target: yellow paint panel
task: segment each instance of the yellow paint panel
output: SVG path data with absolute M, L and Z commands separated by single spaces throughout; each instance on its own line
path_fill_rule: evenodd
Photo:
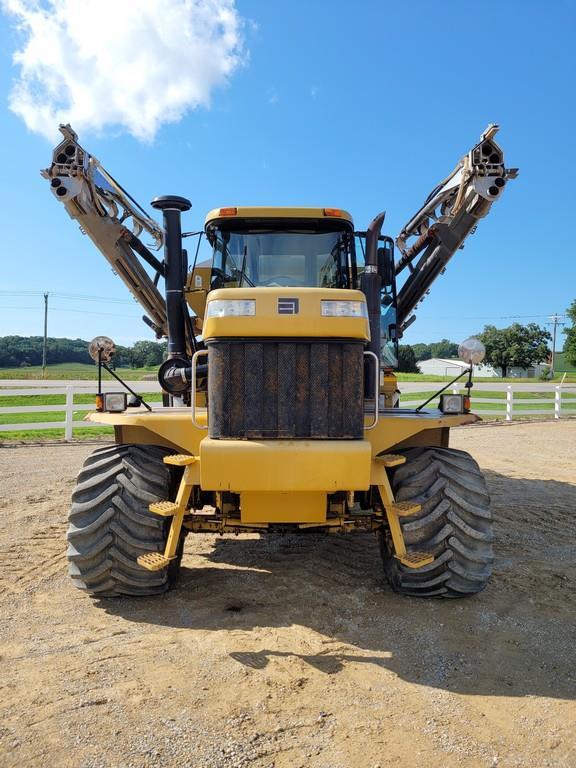
M 336 490 L 364 490 L 369 484 L 382 485 L 383 467 L 370 458 L 392 450 L 398 445 L 414 438 L 418 445 L 437 444 L 437 440 L 426 441 L 426 433 L 429 429 L 435 438 L 439 429 L 474 423 L 480 419 L 476 414 L 444 415 L 437 411 L 419 414 L 393 409 L 381 414 L 377 427 L 366 432 L 364 441 L 248 441 L 208 440 L 206 431 L 192 425 L 190 408 L 153 409 L 151 413 L 143 409 L 129 409 L 123 413 L 109 413 L 92 412 L 84 418 L 92 422 L 122 427 L 121 435 L 116 438 L 120 442 L 165 445 L 183 453 L 199 456 L 201 447 L 216 443 L 225 454 L 225 463 L 233 465 L 238 460 L 242 469 L 231 475 L 239 481 L 237 490 L 321 490 L 329 492 Z M 202 474 L 206 467 L 201 467 L 202 486 L 214 490 L 227 490 L 230 486 L 216 482 L 222 470 L 217 450 L 208 456 L 209 474 Z M 259 488 L 250 488 L 237 475 L 243 473 L 251 478 L 260 476 Z M 206 411 L 200 408 L 197 413 L 198 422 L 206 424 Z M 238 458 L 234 453 L 236 449 L 224 446 L 238 446 L 244 449 Z M 269 443 L 278 449 L 272 450 L 265 449 Z M 275 461 L 286 462 L 286 466 L 275 465 Z M 210 486 L 204 486 L 205 479 L 210 481 Z M 368 459 L 363 458 L 367 449 Z
M 235 491 L 315 491 L 334 492 L 340 490 L 366 490 L 370 483 L 371 457 L 370 443 L 364 440 L 320 441 L 302 441 L 280 440 L 275 441 L 235 440 L 214 440 L 207 437 L 200 443 L 200 473 L 202 490 Z
M 365 306 L 366 300 L 363 293 L 355 290 L 319 288 L 269 287 L 256 288 L 229 288 L 212 291 L 208 297 L 207 310 L 203 328 L 204 339 L 236 337 L 269 337 L 350 338 L 368 341 L 370 338 L 368 317 L 322 317 L 321 312 L 321 300 L 361 302 Z M 232 300 L 235 299 L 256 301 L 255 315 L 249 316 L 208 317 L 210 302 L 214 300 Z M 278 300 L 287 298 L 298 299 L 298 314 L 278 314 Z
M 272 523 L 324 523 L 326 519 L 326 494 L 321 492 L 261 492 L 245 491 L 240 494 L 241 523 L 255 523 L 259 522 Z

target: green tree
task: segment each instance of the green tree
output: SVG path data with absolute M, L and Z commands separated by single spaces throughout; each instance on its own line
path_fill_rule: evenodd
M 151 341 L 136 341 L 132 348 L 132 367 L 150 367 L 159 365 L 163 362 L 165 353 L 167 347 L 166 343 L 159 343 Z
M 429 345 L 430 351 L 430 357 L 435 358 L 435 357 L 449 359 L 458 357 L 458 344 L 452 342 L 447 339 L 443 339 L 439 342 L 433 343 Z
M 23 363 L 29 365 L 40 365 L 42 361 L 43 340 L 42 336 L 23 337 L 19 336 L 0 337 L 0 367 L 12 367 L 19 366 Z M 81 339 L 49 338 L 47 340 L 47 360 L 48 364 L 71 362 L 91 363 L 87 342 Z
M 419 370 L 416 364 L 416 357 L 413 348 L 409 345 L 399 345 L 398 350 L 398 371 L 406 373 L 419 373 Z
M 0 337 L 0 367 L 12 367 L 38 365 L 42 364 L 43 337 L 39 336 L 30 337 L 12 336 Z M 167 342 L 139 341 L 132 347 L 117 346 L 112 362 L 115 367 L 126 366 L 138 367 L 159 365 L 164 359 L 167 347 Z M 57 363 L 93 363 L 88 353 L 88 341 L 80 339 L 53 338 L 49 337 L 47 341 L 47 361 L 49 365 Z
M 415 355 L 416 361 L 427 360 L 431 358 L 430 345 L 423 343 L 416 343 L 418 344 L 411 345 Z
M 428 344 L 420 343 L 412 345 L 413 350 L 417 361 L 427 360 L 435 357 L 444 358 L 456 358 L 458 355 L 458 344 L 446 339 L 442 339 L 441 341 Z
M 564 351 L 566 354 L 566 358 L 571 365 L 576 365 L 576 300 L 574 300 L 571 305 L 566 311 L 567 316 L 571 319 L 571 327 L 565 328 L 564 331 L 567 337 L 564 345 Z
M 530 323 L 525 326 L 515 323 L 506 328 L 499 329 L 492 325 L 485 326 L 483 331 L 478 337 L 484 344 L 486 348 L 486 362 L 502 368 L 502 376 L 506 377 L 509 367 L 520 367 L 524 368 L 546 361 L 551 353 L 548 344 L 552 337 L 548 331 L 534 323 Z

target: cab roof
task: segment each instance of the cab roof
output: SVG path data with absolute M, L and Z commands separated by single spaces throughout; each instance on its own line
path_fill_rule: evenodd
M 296 207 L 260 207 L 248 206 L 236 207 L 227 207 L 215 208 L 208 213 L 205 220 L 205 226 L 224 220 L 229 221 L 236 219 L 259 219 L 271 219 L 275 220 L 284 219 L 294 220 L 303 219 L 329 220 L 345 222 L 353 228 L 353 220 L 351 215 L 343 209 L 331 208 Z

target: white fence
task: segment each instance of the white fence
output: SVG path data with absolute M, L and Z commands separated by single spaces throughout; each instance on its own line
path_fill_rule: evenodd
M 508 384 L 504 393 L 506 398 L 476 396 L 472 389 L 472 405 L 471 410 L 481 416 L 504 416 L 506 421 L 511 421 L 515 418 L 546 415 L 559 419 L 563 417 L 576 416 L 576 385 L 563 386 L 558 385 L 553 388 L 554 398 L 514 397 L 514 393 L 530 393 L 526 388 Z M 420 404 L 423 400 L 408 400 L 408 393 L 405 399 L 401 398 L 400 405 L 407 408 L 415 407 Z M 482 408 L 474 409 L 477 404 L 505 405 L 505 408 L 493 409 Z M 464 387 L 456 385 L 451 389 L 455 395 L 466 391 Z M 525 407 L 544 404 L 549 405 L 547 409 L 541 408 Z M 565 393 L 573 394 L 571 398 L 562 398 Z M 431 403 L 426 407 L 432 407 Z
M 59 386 L 53 382 L 35 382 L 27 388 L 22 387 L 23 381 L 4 382 L 0 380 L 0 396 L 20 396 L 65 395 L 65 403 L 61 404 L 18 406 L 0 406 L 0 414 L 14 414 L 64 412 L 64 421 L 35 422 L 0 424 L 0 433 L 4 432 L 33 431 L 57 428 L 64 429 L 65 441 L 72 441 L 74 428 L 101 427 L 101 424 L 74 419 L 74 413 L 94 411 L 94 402 L 86 404 L 74 403 L 74 395 L 79 394 L 88 394 L 95 395 L 96 388 L 93 382 L 77 383 Z M 564 398 L 566 391 L 576 396 L 576 386 L 554 386 L 554 398 L 526 398 L 514 397 L 514 393 L 527 392 L 525 388 L 508 385 L 505 392 L 505 398 L 489 398 L 472 395 L 472 412 L 477 404 L 498 404 L 504 406 L 499 409 L 476 409 L 479 416 L 500 416 L 511 422 L 514 418 L 547 415 L 556 419 L 569 416 L 576 416 L 576 397 Z M 161 392 L 159 384 L 148 382 L 133 382 L 137 391 Z M 424 399 L 410 399 L 408 392 L 400 403 L 401 407 L 417 407 Z M 103 391 L 117 391 L 121 388 L 107 381 L 103 386 Z M 457 386 L 451 390 L 456 394 L 464 390 Z M 532 406 L 547 404 L 549 408 L 536 408 Z M 427 407 L 435 407 L 431 402 Z M 157 408 L 161 403 L 154 403 Z
M 102 427 L 102 424 L 81 420 L 74 420 L 74 414 L 78 412 L 87 412 L 95 410 L 95 402 L 86 404 L 82 403 L 74 403 L 75 394 L 91 395 L 95 396 L 97 388 L 93 382 L 61 386 L 56 385 L 52 382 L 37 382 L 25 389 L 22 385 L 31 383 L 24 380 L 17 383 L 21 386 L 14 386 L 14 380 L 10 381 L 7 387 L 0 379 L 0 397 L 8 397 L 65 395 L 65 403 L 44 405 L 43 404 L 26 406 L 21 405 L 0 407 L 0 416 L 4 414 L 12 414 L 64 412 L 65 417 L 64 421 L 33 422 L 0 424 L 0 432 L 34 431 L 57 428 L 64 429 L 64 436 L 66 441 L 71 441 L 73 437 L 73 431 L 75 427 L 89 428 L 94 427 Z M 102 392 L 124 391 L 121 387 L 107 381 L 102 387 Z M 145 388 L 148 392 L 161 392 L 158 384 L 152 385 L 148 382 Z M 141 382 L 135 382 L 135 389 L 142 391 Z M 154 404 L 160 407 L 160 402 Z

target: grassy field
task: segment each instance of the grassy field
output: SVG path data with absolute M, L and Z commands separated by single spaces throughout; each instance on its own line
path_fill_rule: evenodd
M 92 364 L 78 364 L 63 364 L 51 365 L 47 367 L 46 379 L 71 379 L 96 380 L 97 375 L 96 366 Z M 41 365 L 21 368 L 0 368 L 0 379 L 42 379 Z M 117 374 L 128 381 L 139 380 L 145 378 L 154 380 L 158 367 L 146 367 L 144 368 L 117 368 Z M 399 382 L 431 382 L 446 383 L 454 377 L 447 377 L 417 374 L 397 373 Z M 537 379 L 505 378 L 492 378 L 490 379 L 476 379 L 480 382 L 529 383 L 539 383 Z M 576 376 L 566 377 L 566 383 L 576 383 Z M 103 371 L 103 380 L 114 380 L 111 375 Z M 556 377 L 553 381 L 560 383 L 561 377 Z
M 555 393 L 553 391 L 537 392 L 520 392 L 514 391 L 514 401 L 520 400 L 543 399 L 548 399 L 553 401 Z M 506 400 L 506 391 L 477 390 L 476 398 L 482 398 L 498 400 Z M 404 400 L 409 401 L 421 399 L 425 399 L 435 394 L 437 390 L 409 392 L 402 396 Z M 576 398 L 576 392 L 563 392 L 562 399 Z M 475 396 L 474 390 L 472 393 L 472 402 L 474 402 Z M 483 403 L 477 403 L 478 407 Z M 486 405 L 492 407 L 491 403 Z
M 4 396 L 0 395 L 0 407 L 11 407 L 45 405 L 64 405 L 66 398 L 65 394 L 59 395 L 40 395 L 20 396 Z M 95 394 L 81 394 L 75 393 L 74 398 L 74 404 L 93 404 L 95 399 Z M 147 402 L 157 402 L 161 401 L 161 393 L 144 393 L 144 397 Z
M 397 373 L 398 382 L 431 382 L 446 383 L 454 378 L 454 376 L 439 376 L 408 373 Z M 497 377 L 484 378 L 476 377 L 474 380 L 479 383 L 508 383 L 513 384 L 524 383 L 544 383 L 535 377 L 530 378 L 510 377 L 505 378 Z M 576 375 L 570 375 L 565 378 L 564 383 L 576 383 Z M 547 381 L 547 383 L 559 383 L 563 380 L 563 375 Z
M 26 429 L 26 425 L 48 421 L 55 422 L 65 420 L 65 410 L 14 414 L 0 413 L 0 425 L 14 424 L 15 431 L 0 432 L 0 442 L 28 442 L 64 439 L 64 428 L 36 430 Z M 518 410 L 518 401 L 522 401 L 521 405 L 522 411 L 535 411 L 546 410 L 552 418 L 554 411 L 554 392 L 519 392 L 514 394 L 515 410 Z M 478 397 L 492 400 L 488 403 L 478 402 L 472 396 L 472 409 L 480 415 L 485 411 L 498 411 L 502 414 L 488 414 L 486 419 L 504 419 L 506 409 L 506 392 L 498 391 L 478 391 Z M 39 395 L 28 396 L 0 396 L 0 407 L 13 407 L 47 405 L 65 405 L 65 395 Z M 109 437 L 113 436 L 113 429 L 109 427 L 79 427 L 74 427 L 73 438 L 81 440 Z M 407 393 L 400 402 L 422 402 L 436 393 L 436 389 Z M 576 416 L 576 393 L 565 392 L 563 396 L 563 412 Z M 75 394 L 73 403 L 80 405 L 94 403 L 94 396 L 90 394 Z M 151 393 L 145 395 L 147 402 L 156 403 L 161 401 L 161 393 Z M 88 411 L 80 410 L 74 413 L 74 422 L 81 422 Z M 437 407 L 438 398 L 434 398 L 427 407 Z M 530 402 L 536 399 L 546 399 L 549 403 Z M 530 413 L 513 418 L 530 418 Z M 547 414 L 534 414 L 538 417 L 546 418 Z
M 64 429 L 27 430 L 23 430 L 0 432 L 0 444 L 3 442 L 12 442 L 16 443 L 25 442 L 63 441 L 64 437 Z M 73 434 L 74 440 L 91 440 L 101 438 L 113 439 L 114 431 L 112 427 L 103 427 L 85 428 L 75 428 Z
M 530 418 L 530 414 L 526 413 L 521 416 L 515 415 L 519 410 L 526 411 L 548 411 L 551 418 L 554 413 L 554 392 L 514 392 L 514 403 L 513 408 L 514 420 L 522 418 Z M 494 402 L 479 402 L 475 399 L 473 393 L 471 400 L 472 410 L 482 416 L 483 411 L 500 411 L 502 415 L 492 413 L 485 415 L 488 420 L 505 418 L 506 410 L 506 391 L 485 391 L 478 391 L 477 397 L 483 399 L 489 399 Z M 436 390 L 406 393 L 401 399 L 400 404 L 406 403 L 423 402 L 435 394 Z M 576 416 L 576 393 L 565 392 L 562 396 L 562 411 L 566 414 Z M 439 398 L 435 398 L 425 407 L 430 408 L 438 406 Z M 546 418 L 547 414 L 537 413 L 534 417 Z M 530 402 L 532 400 L 548 400 L 550 403 Z M 522 401 L 520 405 L 517 401 Z
M 61 411 L 41 411 L 29 413 L 0 413 L 0 425 L 23 425 L 41 422 L 50 422 L 65 421 L 65 410 Z M 59 439 L 64 439 L 64 428 L 33 430 L 27 430 L 24 426 L 14 431 L 0 432 L 0 441 L 33 441 Z M 0 407 L 19 407 L 49 405 L 65 405 L 65 395 L 38 395 L 27 396 L 0 396 Z M 74 439 L 90 439 L 113 435 L 113 427 L 75 427 L 73 433 Z M 94 394 L 74 394 L 74 403 L 78 405 L 89 404 L 94 404 Z M 152 404 L 161 402 L 161 393 L 145 393 L 145 401 Z M 74 413 L 73 418 L 74 422 L 81 422 L 89 411 L 82 410 Z
M 47 366 L 46 378 L 51 380 L 55 379 L 59 380 L 68 379 L 97 380 L 97 368 L 95 364 L 70 363 L 68 364 L 59 364 Z M 0 379 L 42 379 L 42 366 L 31 366 L 30 367 L 6 368 L 0 368 Z M 142 380 L 145 376 L 154 379 L 158 368 L 157 366 L 140 368 L 118 368 L 117 372 L 120 377 L 129 380 Z M 103 370 L 102 375 L 103 380 L 114 380 L 112 376 Z

